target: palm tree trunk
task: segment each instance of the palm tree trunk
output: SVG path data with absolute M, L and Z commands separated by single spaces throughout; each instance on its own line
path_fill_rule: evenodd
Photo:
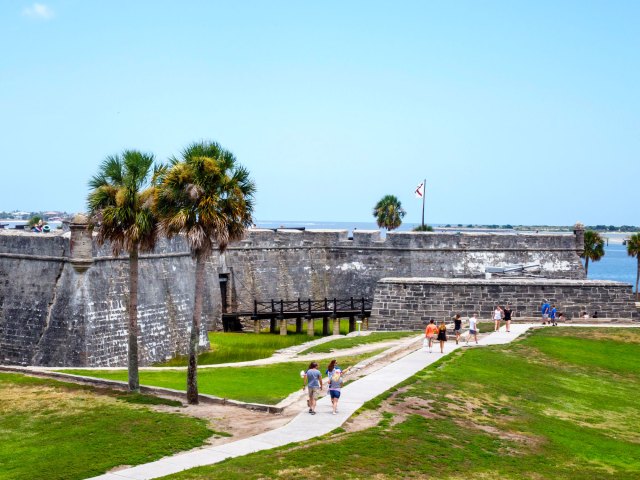
M 589 261 L 589 257 L 585 257 L 585 273 L 588 278 L 588 271 Z
M 130 391 L 135 392 L 139 392 L 138 350 L 138 333 L 137 329 L 138 299 L 138 257 L 139 255 L 137 247 L 129 254 L 129 298 L 128 311 L 129 315 L 128 330 L 128 386 Z
M 198 404 L 197 369 L 197 358 L 200 330 L 200 323 L 202 312 L 204 288 L 205 256 L 200 250 L 196 254 L 196 273 L 195 286 L 194 305 L 189 350 L 188 374 L 187 379 L 187 400 L 189 404 Z

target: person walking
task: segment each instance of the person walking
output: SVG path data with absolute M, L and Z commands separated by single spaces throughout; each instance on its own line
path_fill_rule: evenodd
M 474 313 L 469 319 L 469 334 L 468 332 L 466 344 L 469 345 L 469 340 L 471 336 L 473 334 L 476 344 L 478 344 L 478 338 L 477 336 L 478 332 L 477 317 L 478 313 Z
M 460 343 L 459 342 L 460 337 L 461 333 L 462 321 L 460 314 L 456 314 L 454 318 L 454 332 L 456 340 L 456 344 Z
M 333 415 L 336 415 L 338 412 L 337 408 L 339 399 L 341 395 L 341 389 L 344 382 L 342 376 L 342 372 L 340 368 L 335 368 L 329 378 L 329 387 L 328 387 L 331 400 L 332 403 Z
M 545 299 L 541 307 L 542 320 L 542 324 L 544 325 L 548 322 L 550 310 L 550 305 L 546 299 Z
M 503 310 L 505 323 L 506 323 L 506 332 L 510 332 L 510 326 L 512 318 L 512 315 L 513 311 L 509 303 L 508 302 Z
M 311 362 L 305 374 L 306 386 L 307 384 L 309 399 L 309 414 L 316 415 L 315 409 L 318 395 L 323 387 L 322 375 L 318 368 L 318 362 Z
M 327 378 L 330 378 L 333 374 L 336 369 L 337 369 L 341 370 L 339 366 L 337 364 L 337 360 L 333 358 L 329 364 L 325 372 Z
M 557 310 L 555 305 L 554 303 L 551 307 L 551 309 L 549 315 L 549 321 L 550 325 L 555 326 L 557 326 L 556 318 L 557 314 Z
M 431 319 L 425 330 L 425 336 L 427 340 L 428 344 L 429 352 L 432 353 L 433 338 L 436 336 L 438 329 L 433 319 Z
M 498 331 L 500 327 L 500 323 L 502 319 L 503 315 L 503 311 L 501 307 L 498 305 L 496 305 L 493 312 L 494 326 L 494 331 Z
M 442 354 L 444 353 L 444 345 L 447 340 L 446 331 L 446 324 L 444 320 L 442 320 L 438 328 L 438 331 L 437 338 L 440 344 L 441 355 Z

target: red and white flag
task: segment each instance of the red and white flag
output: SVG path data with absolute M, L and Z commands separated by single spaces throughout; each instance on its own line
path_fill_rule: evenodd
M 421 182 L 417 188 L 415 190 L 415 194 L 416 198 L 423 198 L 424 196 L 424 190 L 425 186 L 424 182 Z

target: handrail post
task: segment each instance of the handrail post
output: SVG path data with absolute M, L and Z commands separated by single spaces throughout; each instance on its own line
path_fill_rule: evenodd
M 315 334 L 314 320 L 312 314 L 311 300 L 309 297 L 308 301 L 308 305 L 307 324 L 307 335 L 311 337 L 313 337 Z

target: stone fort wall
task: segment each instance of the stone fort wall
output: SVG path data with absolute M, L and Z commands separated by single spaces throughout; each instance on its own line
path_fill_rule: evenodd
M 0 235 L 0 362 L 11 364 L 55 366 L 125 366 L 127 361 L 128 257 L 113 258 L 107 247 L 99 248 L 89 240 L 89 259 L 74 259 L 69 235 L 18 233 Z M 195 265 L 183 241 L 161 241 L 153 255 L 141 255 L 139 263 L 139 333 L 141 366 L 187 352 L 193 301 Z M 220 296 L 217 281 L 218 264 L 207 264 L 207 282 L 201 346 L 208 345 L 206 329 L 212 327 L 220 314 Z M 84 263 L 79 270 L 77 263 Z
M 581 280 L 520 279 L 511 278 L 489 279 L 398 278 L 387 278 L 378 281 L 369 327 L 374 330 L 422 330 L 430 320 L 440 321 L 444 319 L 448 321 L 457 313 L 466 318 L 478 311 L 480 319 L 491 320 L 494 306 L 510 303 L 514 311 L 514 318 L 540 319 L 540 308 L 544 298 L 565 314 L 568 320 L 581 317 L 582 312 L 598 312 L 600 318 L 612 319 L 639 320 L 631 285 L 613 281 Z
M 540 275 L 547 278 L 584 279 L 585 275 L 578 253 L 582 247 L 575 235 L 533 234 L 447 233 L 390 232 L 383 240 L 378 231 L 355 231 L 352 240 L 348 239 L 346 231 L 255 230 L 250 230 L 245 240 L 231 246 L 224 255 L 232 286 L 230 301 L 239 310 L 251 310 L 253 299 L 267 300 L 271 299 L 324 298 L 373 297 L 377 280 L 386 277 L 423 277 L 468 278 L 484 277 L 484 267 L 539 263 L 541 267 Z
M 350 240 L 346 231 L 312 231 L 251 229 L 243 241 L 231 245 L 224 254 L 213 256 L 207 267 L 207 280 L 201 345 L 207 345 L 205 329 L 219 329 L 222 304 L 219 275 L 228 277 L 226 300 L 230 310 L 251 310 L 253 300 L 374 296 L 377 281 L 385 277 L 420 277 L 471 278 L 484 276 L 484 266 L 540 262 L 542 275 L 551 278 L 584 279 L 584 272 L 577 253 L 581 249 L 580 235 L 477 234 L 392 232 L 383 240 L 377 231 L 356 231 Z M 126 313 L 128 282 L 127 256 L 113 258 L 107 245 L 99 249 L 83 225 L 72 225 L 71 233 L 0 232 L 0 363 L 55 366 L 126 366 Z M 140 256 L 139 311 L 141 365 L 146 365 L 187 351 L 193 299 L 195 264 L 183 239 L 162 240 L 154 252 Z

